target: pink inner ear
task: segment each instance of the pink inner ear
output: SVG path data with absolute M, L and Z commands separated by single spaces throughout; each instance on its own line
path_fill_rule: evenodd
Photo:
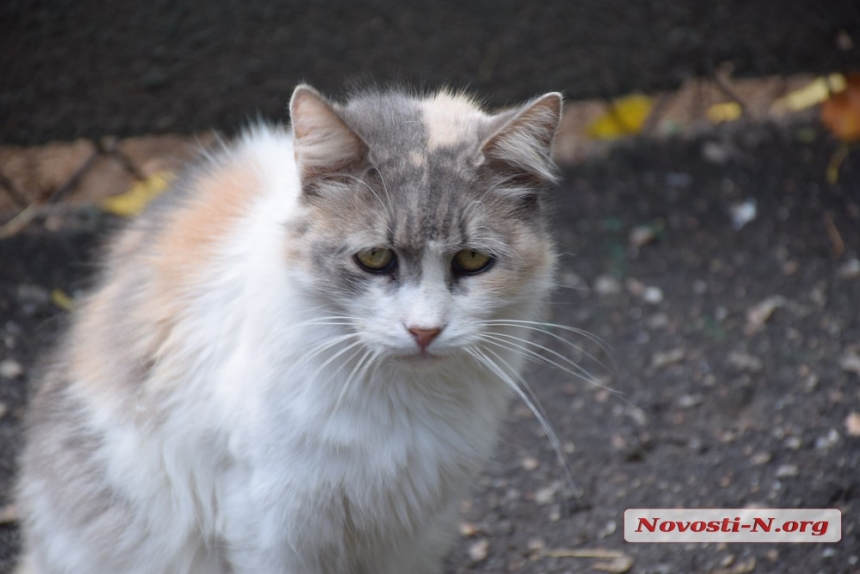
M 295 143 L 296 160 L 299 165 L 303 180 L 355 169 L 366 163 L 368 148 L 361 138 L 344 123 L 333 106 L 314 90 L 307 86 L 300 86 L 295 91 L 290 105 Z
M 549 93 L 528 104 L 518 111 L 491 136 L 487 140 L 483 147 L 484 154 L 491 160 L 499 161 L 532 174 L 546 181 L 555 181 L 555 176 L 550 155 L 550 148 L 561 118 L 562 99 L 559 93 Z

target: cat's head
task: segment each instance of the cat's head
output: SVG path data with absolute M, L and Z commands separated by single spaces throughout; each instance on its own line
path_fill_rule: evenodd
M 542 190 L 556 178 L 549 150 L 561 116 L 562 96 L 552 92 L 517 108 L 489 115 L 467 97 L 444 91 L 428 96 L 414 96 L 400 91 L 363 93 L 342 104 L 331 103 L 308 86 L 297 87 L 290 104 L 296 159 L 301 179 L 303 216 L 292 228 L 294 250 L 289 256 L 304 269 L 323 299 L 350 321 L 363 345 L 379 354 L 414 359 L 454 355 L 492 331 L 491 321 L 536 319 L 552 284 L 555 256 L 545 219 Z

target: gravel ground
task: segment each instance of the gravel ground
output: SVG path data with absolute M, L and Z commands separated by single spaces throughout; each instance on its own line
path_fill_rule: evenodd
M 612 391 L 581 381 L 559 369 L 537 365 L 527 374 L 569 461 L 578 492 L 569 486 L 546 435 L 525 406 L 513 404 L 498 456 L 476 486 L 474 498 L 464 502 L 463 539 L 449 559 L 448 572 L 589 572 L 602 565 L 620 571 L 627 558 L 631 573 L 860 573 L 860 428 L 852 413 L 860 412 L 860 315 L 856 306 L 860 298 L 860 155 L 848 156 L 836 185 L 824 182 L 825 167 L 836 144 L 814 122 L 784 126 L 738 125 L 691 139 L 634 141 L 570 170 L 554 195 L 556 228 L 564 257 L 552 320 L 591 331 L 608 345 L 617 368 L 613 372 L 584 357 L 581 364 Z M 85 213 L 63 232 L 31 231 L 0 243 L 0 364 L 6 370 L 0 383 L 0 507 L 8 502 L 26 386 L 36 359 L 65 317 L 49 298 L 55 288 L 74 294 L 90 277 L 92 253 L 114 222 L 97 213 Z M 747 506 L 840 508 L 843 514 L 843 541 L 833 544 L 629 544 L 623 541 L 623 510 L 638 507 L 734 508 Z M 18 547 L 16 525 L 0 512 L 0 561 L 8 566 Z M 622 553 L 613 565 L 607 559 L 552 557 L 550 549 L 607 549 Z M 732 224 L 731 207 L 754 200 L 757 216 L 738 230 Z M 605 363 L 607 357 L 582 337 L 571 339 Z M 569 348 L 546 336 L 546 347 L 573 357 Z

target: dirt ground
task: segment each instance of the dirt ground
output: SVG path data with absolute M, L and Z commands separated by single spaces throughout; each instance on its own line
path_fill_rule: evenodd
M 566 454 L 579 493 L 570 486 L 541 427 L 523 404 L 513 404 L 498 456 L 477 483 L 474 497 L 464 503 L 463 538 L 449 559 L 448 572 L 594 572 L 631 563 L 630 573 L 860 573 L 860 431 L 848 416 L 860 409 L 860 318 L 860 154 L 849 155 L 834 186 L 825 182 L 825 169 L 836 144 L 813 120 L 786 126 L 735 125 L 691 139 L 635 140 L 568 170 L 552 198 L 555 224 L 563 258 L 552 321 L 588 330 L 604 340 L 616 365 L 615 374 L 582 356 L 582 364 L 613 393 L 552 367 L 535 365 L 527 375 Z M 34 362 L 67 316 L 49 300 L 53 288 L 75 295 L 90 278 L 94 251 L 116 221 L 96 211 L 84 212 L 62 232 L 48 232 L 38 227 L 0 243 L 0 363 L 7 365 L 0 387 L 0 506 L 8 504 L 26 387 Z M 736 508 L 752 505 L 783 508 L 840 508 L 843 516 L 843 541 L 833 544 L 628 544 L 623 539 L 623 510 L 640 507 Z M 0 571 L 6 572 L 19 546 L 15 521 L 0 519 Z M 613 566 L 604 559 L 550 556 L 558 549 L 611 550 L 620 553 Z M 740 229 L 732 225 L 732 207 L 754 200 L 757 215 Z M 654 231 L 653 241 L 637 246 L 631 243 L 631 231 L 645 226 Z M 571 350 L 548 336 L 541 342 L 569 356 Z M 603 361 L 607 358 L 581 337 L 573 339 Z

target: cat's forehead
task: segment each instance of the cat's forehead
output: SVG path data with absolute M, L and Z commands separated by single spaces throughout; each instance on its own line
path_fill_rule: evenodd
M 343 110 L 344 118 L 361 136 L 370 148 L 373 161 L 381 168 L 396 171 L 435 166 L 453 168 L 456 161 L 475 152 L 486 129 L 488 117 L 475 102 L 464 95 L 443 91 L 429 96 L 417 97 L 398 92 L 365 96 L 351 101 Z

